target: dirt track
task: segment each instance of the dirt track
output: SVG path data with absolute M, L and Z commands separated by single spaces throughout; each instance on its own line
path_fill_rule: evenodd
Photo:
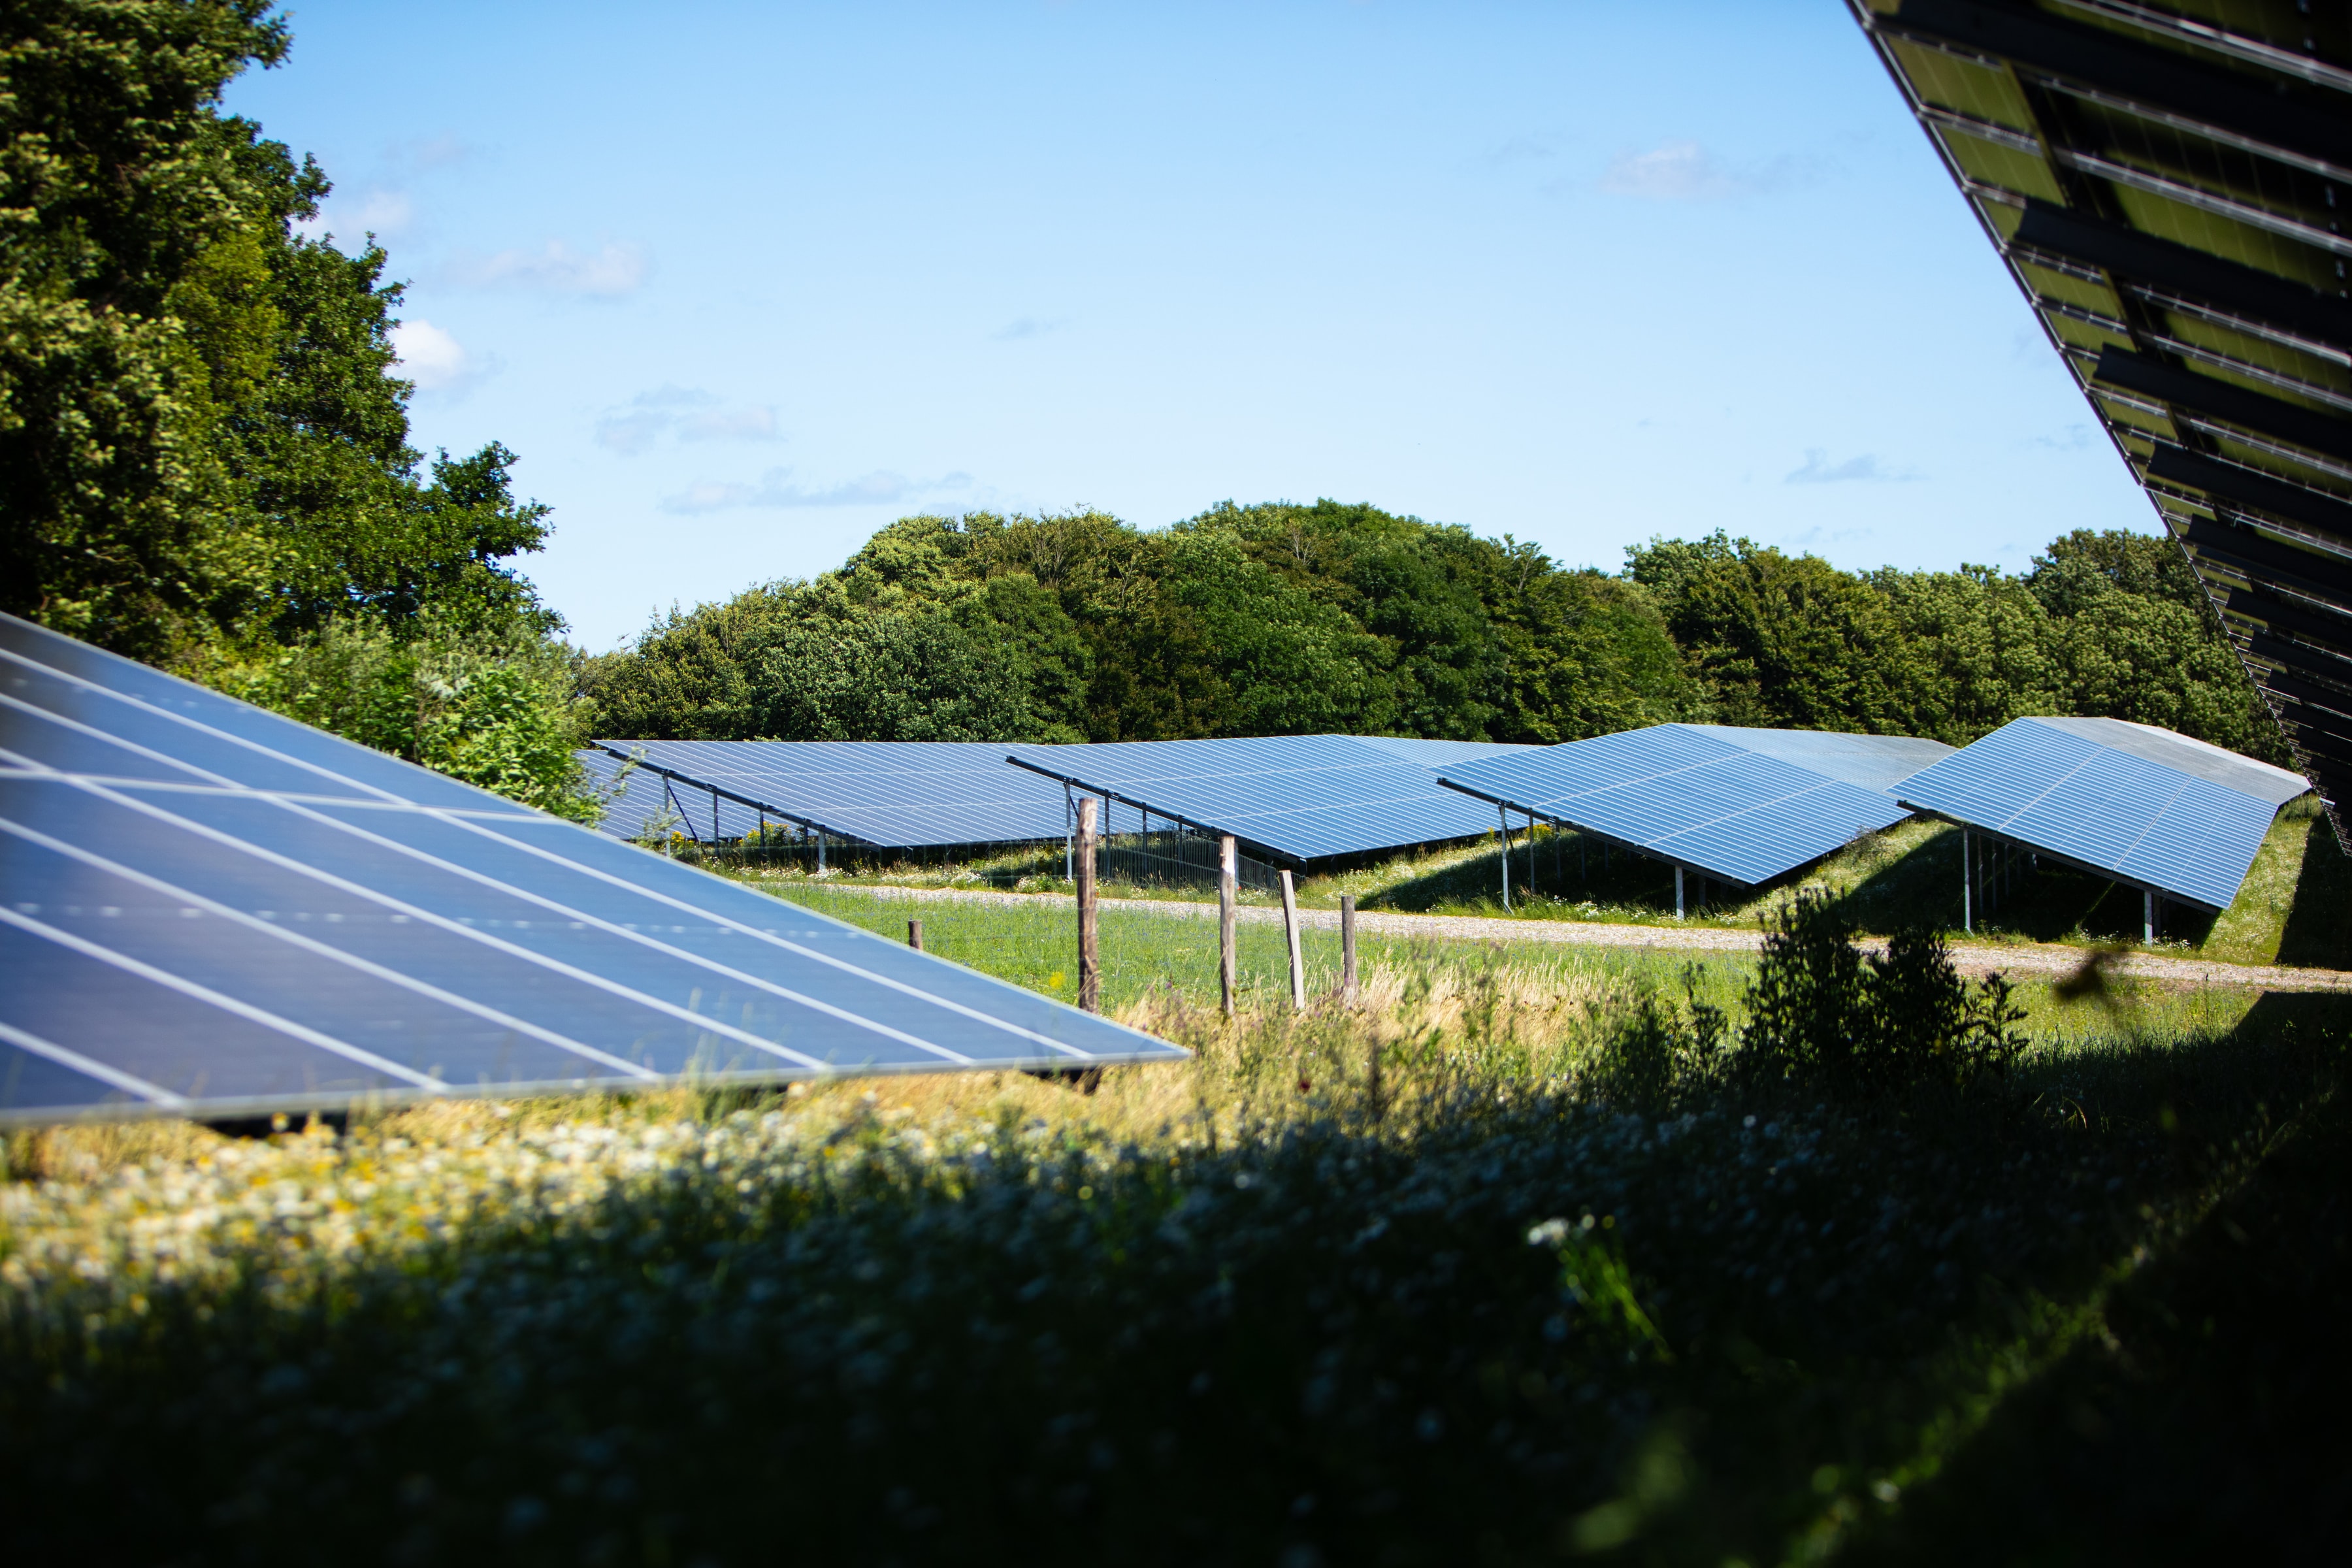
M 1759 933 L 1704 926 L 1671 927 L 1363 911 L 1357 920 L 1366 934 L 1456 941 L 1540 942 L 1615 948 L 1753 953 L 1760 944 Z M 2116 957 L 2107 973 L 2183 986 L 2232 986 L 2286 991 L 2352 991 L 2352 973 L 2321 969 L 2241 965 L 2197 959 L 2126 952 Z M 2011 944 L 1953 944 L 1952 955 L 1962 972 L 1976 974 L 1997 971 L 2013 977 L 2062 975 L 2080 970 L 2088 956 L 2083 948 L 2020 942 Z M 904 901 L 995 905 L 1075 904 L 1069 895 L 1013 893 L 977 889 L 932 889 L 835 884 L 835 890 Z M 1181 919 L 1214 920 L 1215 904 L 1167 900 L 1103 899 L 1102 908 Z M 1302 910 L 1300 922 L 1307 929 L 1336 930 L 1339 919 L 1336 910 Z M 1279 923 L 1278 910 L 1244 905 L 1237 917 L 1251 923 Z

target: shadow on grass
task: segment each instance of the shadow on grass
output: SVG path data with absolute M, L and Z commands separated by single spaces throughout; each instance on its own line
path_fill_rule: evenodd
M 1534 850 L 1533 886 L 1528 885 L 1528 851 L 1522 841 L 1511 853 L 1511 882 L 1514 902 L 1531 897 L 1533 902 L 1592 903 L 1605 907 L 1642 907 L 1670 913 L 1673 908 L 1673 871 L 1670 866 L 1630 851 L 1589 842 L 1580 848 L 1575 834 L 1538 839 Z M 1498 905 L 1501 894 L 1501 852 L 1489 850 L 1401 880 L 1363 900 L 1361 907 L 1413 913 L 1465 906 Z
M 2352 1359 L 2343 1352 L 2342 1303 L 2352 1299 L 2352 1195 L 2342 1177 L 2352 1160 L 2352 1105 L 2339 1093 L 2168 1254 L 2120 1287 L 2104 1311 L 2105 1333 L 2087 1336 L 2049 1373 L 2012 1398 L 1933 1481 L 1915 1489 L 1898 1514 L 1858 1542 L 1844 1560 L 1864 1563 L 2340 1563 L 2352 1517 Z M 2244 1026 L 2273 1036 L 2344 1024 L 2336 999 L 2272 995 L 2259 1003 Z
M 2311 827 L 2292 902 L 2281 937 L 2277 959 L 2280 963 L 2341 968 L 2352 963 L 2352 860 L 2344 854 L 2325 817 L 2320 817 Z

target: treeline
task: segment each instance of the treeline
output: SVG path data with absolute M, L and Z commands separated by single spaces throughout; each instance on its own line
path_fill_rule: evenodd
M 331 188 L 320 167 L 219 108 L 223 87 L 244 68 L 281 63 L 289 36 L 266 0 L 40 0 L 0 9 L 0 606 L 538 805 L 578 814 L 571 752 L 583 726 L 562 626 L 509 564 L 544 542 L 545 510 L 511 495 L 512 454 L 493 441 L 470 457 L 428 461 L 407 443 L 410 384 L 397 377 L 390 332 L 402 293 L 373 241 L 352 255 L 301 231 Z
M 880 531 L 837 573 L 769 584 L 656 623 L 631 650 L 588 662 L 583 682 L 601 736 L 646 739 L 1123 740 L 1339 731 L 1547 743 L 1675 720 L 1924 735 L 1960 744 L 2024 713 L 2084 713 L 2147 721 L 2270 758 L 2278 742 L 2187 567 L 2166 541 L 2116 532 L 2066 534 L 2017 576 L 1990 568 L 1856 574 L 1724 534 L 1634 547 L 1622 576 L 1559 565 L 1533 545 L 1326 500 L 1312 505 L 1222 506 L 1163 531 L 1143 531 L 1097 511 L 1036 518 L 913 516 Z

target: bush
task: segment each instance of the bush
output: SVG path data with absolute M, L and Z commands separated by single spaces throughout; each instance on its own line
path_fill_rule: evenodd
M 208 683 L 232 695 L 572 821 L 593 821 L 600 805 L 586 791 L 573 753 L 585 739 L 570 650 L 526 627 L 467 632 L 433 615 L 417 617 L 407 638 L 373 619 L 338 619 L 294 643 L 212 668 Z
M 1809 1089 L 1844 1094 L 1894 1094 L 1937 1083 L 1967 1090 L 2000 1080 L 2025 1044 L 2018 1026 L 2024 1016 L 2001 975 L 1973 984 L 1958 976 L 1940 931 L 1916 925 L 1895 931 L 1883 954 L 1864 954 L 1855 942 L 1855 926 L 1841 906 L 1824 894 L 1808 891 L 1784 906 L 1766 933 L 1759 968 L 1746 995 L 1748 1017 L 1732 1068 L 1753 1080 L 1801 1084 Z

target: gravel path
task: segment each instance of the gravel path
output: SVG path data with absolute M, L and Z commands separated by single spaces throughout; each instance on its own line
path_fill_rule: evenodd
M 1676 927 L 1361 911 L 1358 929 L 1367 934 L 1456 941 L 1550 943 L 1612 948 L 1752 953 L 1760 948 L 1760 933 L 1706 926 Z M 2352 973 L 2312 968 L 2241 965 L 2205 960 L 2126 952 L 2115 957 L 2107 973 L 2186 986 L 2235 986 L 2286 991 L 2352 991 Z M 2063 975 L 2079 971 L 2087 960 L 2084 949 L 2051 944 L 2021 942 L 1999 944 L 1955 943 L 1950 952 L 1961 972 L 1976 975 L 1997 971 L 2014 977 Z M 833 890 L 907 902 L 1013 906 L 1075 906 L 1071 895 L 1013 893 L 991 890 L 917 889 L 834 884 Z M 1214 903 L 1105 898 L 1101 908 L 1213 921 L 1217 912 Z M 1336 931 L 1339 921 L 1336 910 L 1301 910 L 1302 928 Z M 1244 905 L 1237 919 L 1251 923 L 1279 924 L 1279 909 Z

